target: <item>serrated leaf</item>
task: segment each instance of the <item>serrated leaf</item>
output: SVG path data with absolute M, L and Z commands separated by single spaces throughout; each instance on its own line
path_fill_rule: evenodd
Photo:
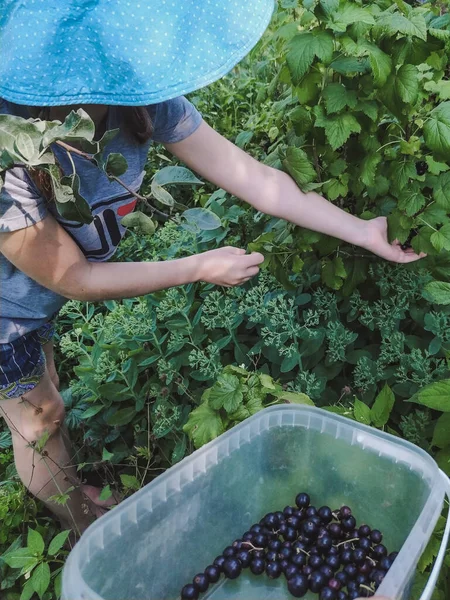
M 357 6 L 355 4 L 345 3 L 342 8 L 329 14 L 331 18 L 327 23 L 327 27 L 336 32 L 341 33 L 345 32 L 349 25 L 356 23 L 363 23 L 369 25 L 373 25 L 375 22 L 373 17 L 368 10 Z
M 388 385 L 386 384 L 382 391 L 378 394 L 370 411 L 371 421 L 375 427 L 384 427 L 387 423 L 395 403 L 395 398 L 394 394 Z
M 425 159 L 429 169 L 429 172 L 434 175 L 439 175 L 444 172 L 448 171 L 450 168 L 446 163 L 439 162 L 435 160 L 432 156 L 426 156 Z
M 433 196 L 437 204 L 445 210 L 450 211 L 450 172 L 446 172 L 439 175 L 433 187 Z
M 418 564 L 418 568 L 419 572 L 423 573 L 433 562 L 439 551 L 441 545 L 441 541 L 434 535 L 432 535 L 420 559 Z
M 314 60 L 315 55 L 314 44 L 314 38 L 311 32 L 304 32 L 297 35 L 290 41 L 286 58 L 287 63 L 294 85 L 298 85 L 309 70 Z
M 450 411 L 440 416 L 436 424 L 433 435 L 432 445 L 438 447 L 442 449 L 450 446 Z
M 389 77 L 382 91 L 382 99 L 388 108 L 396 115 L 401 114 L 402 103 L 409 104 L 414 104 L 418 98 L 419 88 L 419 73 L 417 69 L 414 65 L 405 64 L 399 68 L 397 72 L 392 73 Z
M 314 31 L 313 47 L 315 55 L 322 61 L 327 64 L 331 62 L 333 54 L 334 48 L 334 39 L 332 35 L 324 31 Z
M 196 448 L 200 447 L 216 438 L 224 432 L 225 428 L 219 412 L 211 408 L 207 403 L 203 403 L 192 411 L 189 415 L 188 421 L 183 428 L 184 432 L 192 439 Z
M 409 187 L 411 188 L 407 188 L 399 195 L 398 209 L 405 211 L 406 215 L 411 216 L 415 215 L 421 209 L 425 206 L 426 200 L 419 187 L 415 188 L 414 186 Z
M 431 235 L 430 240 L 435 249 L 440 252 L 444 249 L 450 251 L 450 224 L 447 224 L 438 231 L 435 232 Z
M 409 401 L 415 403 L 423 405 L 434 410 L 445 412 L 450 412 L 450 379 L 435 382 L 418 391 Z
M 392 60 L 390 56 L 384 52 L 377 46 L 368 42 L 365 42 L 363 47 L 368 53 L 370 64 L 374 78 L 374 83 L 376 87 L 383 87 L 392 71 Z
M 301 187 L 315 180 L 317 176 L 317 174 L 306 153 L 302 149 L 294 147 L 288 147 L 286 151 L 286 157 L 283 164 L 286 169 L 296 182 Z
M 134 476 L 126 474 L 121 474 L 120 477 L 122 484 L 124 488 L 136 491 L 140 489 L 141 485 L 137 478 Z
M 224 408 L 229 413 L 235 412 L 243 401 L 243 390 L 241 382 L 237 376 L 229 374 L 221 374 L 218 378 L 213 387 L 211 388 L 208 401 L 211 408 L 218 410 Z
M 337 113 L 346 107 L 355 108 L 357 104 L 357 93 L 353 90 L 347 90 L 343 84 L 339 83 L 331 83 L 324 88 L 323 94 L 328 115 L 329 114 Z
M 45 546 L 44 540 L 39 532 L 30 528 L 28 529 L 27 544 L 28 548 L 34 553 L 41 555 L 43 553 Z
M 340 197 L 345 197 L 348 192 L 348 185 L 337 179 L 334 178 L 324 183 L 323 188 L 324 193 L 329 200 L 333 201 Z
M 182 216 L 191 224 L 201 230 L 208 231 L 217 229 L 222 226 L 221 220 L 215 213 L 208 209 L 202 208 L 193 208 L 185 211 Z
M 322 281 L 331 288 L 336 290 L 340 289 L 343 285 L 346 274 L 345 267 L 343 261 L 341 257 L 336 257 L 332 260 L 328 259 L 329 258 L 324 259 L 322 266 Z
M 424 291 L 424 297 L 431 302 L 441 305 L 450 305 L 450 283 L 438 281 L 432 281 L 425 286 Z
M 442 103 L 432 110 L 424 125 L 424 134 L 425 142 L 430 149 L 446 159 L 448 158 L 450 151 L 450 101 Z
M 65 543 L 70 533 L 70 530 L 66 530 L 61 532 L 54 537 L 51 541 L 48 550 L 48 554 L 51 556 L 56 556 L 61 549 Z
M 344 113 L 342 114 L 334 115 L 329 117 L 319 118 L 316 121 L 316 126 L 320 127 L 324 127 L 327 139 L 333 149 L 336 150 L 342 146 L 348 139 L 352 133 L 360 133 L 362 128 L 354 116 L 348 113 Z
M 361 179 L 362 183 L 368 187 L 374 185 L 377 168 L 382 160 L 380 153 L 375 153 L 377 154 L 372 154 L 365 157 L 361 164 Z
M 387 11 L 379 19 L 377 22 L 376 29 L 381 31 L 385 34 L 391 36 L 399 34 L 416 37 L 424 41 L 427 39 L 427 25 L 424 16 L 416 12 L 411 12 L 409 18 L 398 12 L 393 14 Z
M 341 57 L 333 61 L 330 66 L 333 70 L 342 75 L 346 76 L 350 76 L 353 74 L 361 74 L 368 73 L 371 69 L 370 62 L 368 58 L 364 57 Z
M 364 424 L 369 425 L 371 424 L 371 412 L 369 407 L 364 403 L 359 400 L 360 399 L 355 398 L 354 407 L 354 416 L 357 421 Z
M 125 158 L 122 154 L 118 153 L 110 153 L 107 158 L 104 168 L 105 173 L 110 177 L 119 177 L 125 173 L 128 169 L 128 164 Z

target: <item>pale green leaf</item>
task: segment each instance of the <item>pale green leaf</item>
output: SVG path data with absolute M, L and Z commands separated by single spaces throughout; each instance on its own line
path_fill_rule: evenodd
M 190 412 L 188 420 L 183 429 L 193 441 L 196 448 L 199 448 L 210 441 L 216 438 L 224 432 L 224 424 L 220 416 L 219 412 L 211 408 L 207 403 L 203 403 L 192 411 Z
M 99 496 L 99 500 L 104 501 L 105 501 L 109 500 L 112 496 L 112 491 L 110 485 L 106 485 L 102 490 Z
M 425 286 L 424 293 L 424 297 L 428 300 L 436 304 L 443 305 L 450 305 L 450 283 L 438 281 L 432 281 Z
M 32 138 L 26 133 L 20 132 L 15 141 L 14 148 L 18 153 L 26 161 L 30 160 L 34 157 L 35 149 Z
M 433 190 L 433 195 L 436 202 L 439 206 L 448 211 L 450 211 L 450 172 L 444 172 L 439 175 L 434 185 Z M 449 131 L 450 134 L 450 128 Z
M 241 382 L 237 376 L 229 374 L 223 374 L 218 377 L 216 382 L 210 391 L 209 398 L 209 404 L 211 408 L 218 410 L 224 408 L 229 413 L 235 412 L 239 406 L 243 401 L 243 391 Z
M 140 489 L 141 485 L 137 478 L 134 476 L 126 474 L 121 474 L 120 477 L 123 487 L 130 490 L 136 491 Z
M 20 548 L 7 553 L 2 555 L 2 560 L 8 565 L 12 568 L 17 569 L 30 569 L 39 562 L 40 559 L 37 555 L 36 557 L 34 552 L 28 548 Z
M 278 400 L 290 404 L 299 404 L 311 406 L 315 406 L 314 402 L 307 395 L 303 393 L 293 392 L 283 392 L 277 396 Z
M 47 562 L 42 562 L 35 568 L 33 573 L 31 579 L 32 584 L 35 591 L 41 599 L 48 588 L 50 584 L 51 575 L 49 566 Z
M 418 568 L 419 572 L 423 573 L 433 562 L 439 551 L 441 543 L 441 541 L 436 535 L 432 535 L 419 561 Z
M 176 184 L 203 185 L 203 182 L 196 177 L 191 171 L 186 168 L 177 166 L 168 166 L 159 170 L 154 177 L 153 180 L 157 185 L 164 186 L 172 184 Z
M 371 411 L 369 407 L 364 403 L 359 400 L 360 399 L 355 398 L 354 407 L 354 416 L 357 421 L 364 424 L 369 425 L 371 424 Z
M 66 530 L 61 532 L 54 537 L 51 541 L 48 550 L 48 554 L 51 556 L 56 556 L 61 549 L 65 543 L 70 533 L 70 530 Z
M 443 380 L 432 383 L 417 392 L 409 401 L 426 406 L 431 409 L 446 412 L 450 412 L 450 379 Z
M 134 211 L 122 217 L 121 222 L 122 226 L 129 228 L 133 228 L 145 235 L 152 235 L 155 231 L 156 228 L 154 223 L 150 217 L 144 213 L 140 211 Z
M 368 10 L 357 6 L 354 4 L 346 3 L 340 9 L 331 13 L 331 19 L 327 24 L 328 27 L 337 32 L 345 32 L 348 26 L 357 23 L 363 23 L 369 25 L 374 25 L 374 18 Z
M 30 579 L 23 585 L 21 596 L 20 594 L 20 600 L 30 600 L 35 593 L 34 586 L 33 588 L 33 583 Z
M 43 553 L 45 546 L 44 540 L 39 532 L 30 528 L 28 529 L 27 544 L 28 548 L 34 553 L 40 555 Z
M 440 252 L 444 249 L 450 251 L 450 226 L 448 223 L 438 231 L 435 232 L 431 235 L 430 240 L 436 250 Z
M 171 207 L 175 205 L 175 201 L 172 195 L 160 185 L 153 180 L 151 186 L 151 192 L 153 197 L 163 204 Z
M 200 230 L 208 231 L 213 230 L 220 228 L 222 224 L 220 218 L 214 213 L 210 209 L 199 208 L 192 208 L 185 211 L 182 216 L 189 224 L 194 226 Z
M 395 397 L 390 387 L 386 384 L 382 391 L 378 395 L 370 411 L 372 424 L 376 427 L 384 427 L 387 423 L 395 403 Z

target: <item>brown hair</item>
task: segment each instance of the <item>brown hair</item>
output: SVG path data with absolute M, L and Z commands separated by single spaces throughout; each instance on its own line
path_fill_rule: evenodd
M 117 107 L 120 122 L 123 126 L 123 130 L 128 137 L 140 144 L 146 143 L 153 136 L 153 125 L 150 116 L 146 107 L 125 106 Z M 46 200 L 51 201 L 53 198 L 53 192 L 50 177 L 47 172 L 35 169 L 31 169 L 28 173 L 38 189 Z M 30 115 L 34 118 L 39 118 L 45 120 L 49 120 L 50 107 L 29 107 Z

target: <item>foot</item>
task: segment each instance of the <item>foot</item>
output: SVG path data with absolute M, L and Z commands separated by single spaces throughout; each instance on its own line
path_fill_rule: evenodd
M 98 517 L 106 513 L 108 508 L 116 505 L 120 502 L 120 498 L 117 494 L 113 492 L 112 496 L 106 500 L 100 500 L 101 488 L 96 487 L 89 485 L 81 485 L 81 491 L 87 499 L 92 506 L 94 514 Z

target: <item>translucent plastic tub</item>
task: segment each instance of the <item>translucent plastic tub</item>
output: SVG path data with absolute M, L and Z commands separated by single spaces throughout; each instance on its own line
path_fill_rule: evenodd
M 417 562 L 432 532 L 442 508 L 447 484 L 435 462 L 424 451 L 405 441 L 318 409 L 289 405 L 264 410 L 183 460 L 91 526 L 71 553 L 63 572 L 63 600 L 177 600 L 182 586 L 190 581 L 219 555 L 223 549 L 266 513 L 292 503 L 298 491 L 308 491 L 315 503 L 338 507 L 344 503 L 351 506 L 357 519 L 383 531 L 387 548 L 401 552 L 378 592 L 394 600 L 407 600 Z M 233 581 L 221 581 L 201 597 L 216 600 L 286 600 L 290 597 L 283 577 L 274 581 L 246 574 Z M 309 594 L 305 600 L 317 600 L 317 595 Z

